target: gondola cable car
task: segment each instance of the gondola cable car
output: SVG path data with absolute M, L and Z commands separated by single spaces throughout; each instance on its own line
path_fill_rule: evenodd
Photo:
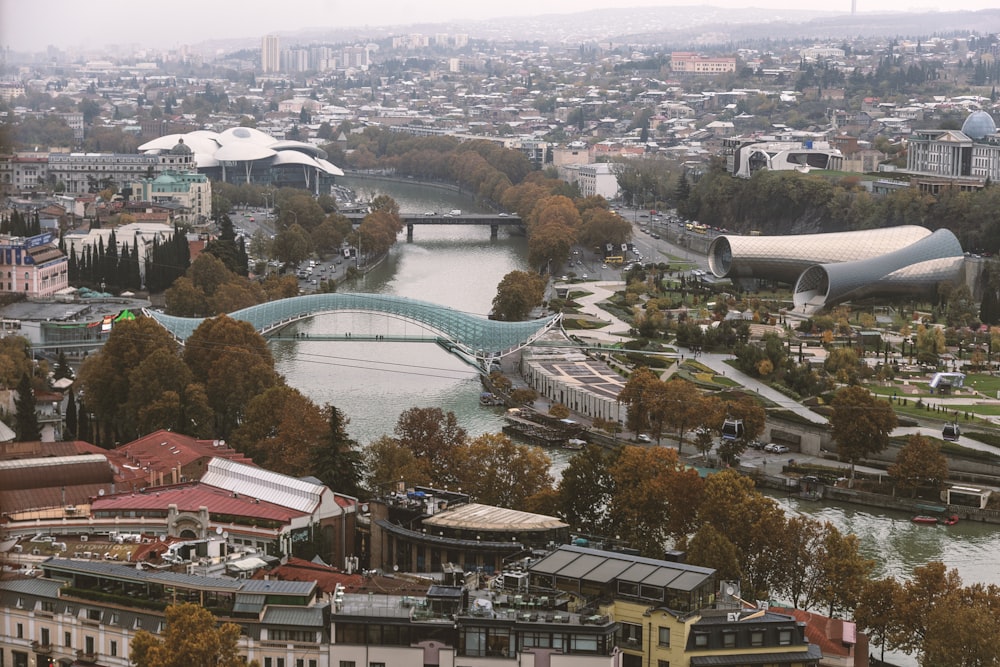
M 961 433 L 959 425 L 954 422 L 949 422 L 944 425 L 942 432 L 942 439 L 949 441 L 957 441 Z
M 722 438 L 728 440 L 734 440 L 741 439 L 744 435 L 745 431 L 742 419 L 735 419 L 727 417 L 722 428 Z

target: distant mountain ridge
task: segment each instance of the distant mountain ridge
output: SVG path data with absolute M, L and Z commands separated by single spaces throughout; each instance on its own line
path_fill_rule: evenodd
M 1000 32 L 1000 8 L 975 11 L 905 13 L 864 12 L 854 15 L 844 12 L 807 10 L 731 9 L 708 6 L 609 8 L 566 14 L 542 14 L 537 16 L 497 18 L 488 20 L 423 23 L 388 26 L 313 27 L 295 31 L 277 31 L 283 46 L 374 41 L 402 34 L 464 33 L 474 40 L 482 39 L 500 42 L 532 42 L 569 45 L 593 43 L 632 44 L 653 44 L 676 48 L 764 39 L 804 39 L 837 40 L 861 37 L 891 37 L 912 38 L 963 32 L 983 34 Z M 258 38 L 213 40 L 198 46 L 226 50 L 260 47 Z

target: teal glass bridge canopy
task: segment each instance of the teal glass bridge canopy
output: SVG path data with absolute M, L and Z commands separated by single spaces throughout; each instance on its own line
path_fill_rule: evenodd
M 560 320 L 559 314 L 540 319 L 517 322 L 494 321 L 484 317 L 463 312 L 444 306 L 398 296 L 377 294 L 326 293 L 298 296 L 260 304 L 232 312 L 228 317 L 249 323 L 264 337 L 296 321 L 322 314 L 341 312 L 370 312 L 415 322 L 436 333 L 439 342 L 477 360 L 509 354 L 529 344 L 547 331 Z M 173 316 L 146 309 L 145 314 L 158 322 L 182 344 L 206 318 L 190 318 Z

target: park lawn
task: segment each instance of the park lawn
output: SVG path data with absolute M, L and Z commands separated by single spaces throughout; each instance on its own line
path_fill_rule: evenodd
M 1000 377 L 986 374 L 971 374 L 966 376 L 965 384 L 990 397 L 997 396 L 1000 391 Z
M 988 404 L 949 404 L 945 406 L 952 414 L 956 411 L 960 413 L 968 412 L 980 415 L 984 415 L 995 416 L 1000 415 L 1000 405 Z

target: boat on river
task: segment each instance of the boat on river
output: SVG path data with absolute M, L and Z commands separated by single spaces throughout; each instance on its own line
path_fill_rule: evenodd
M 938 521 L 937 517 L 932 516 L 928 515 L 917 515 L 912 518 L 912 522 L 920 524 L 936 525 Z

